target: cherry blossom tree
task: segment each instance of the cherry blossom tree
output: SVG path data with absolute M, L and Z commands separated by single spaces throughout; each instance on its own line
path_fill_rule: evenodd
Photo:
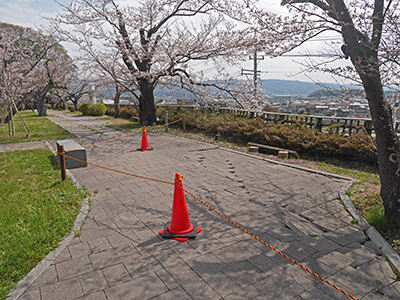
M 43 37 L 33 30 L 20 27 L 8 24 L 0 23 L 0 107 L 2 111 L 7 111 L 8 115 L 4 120 L 10 124 L 10 134 L 14 136 L 13 116 L 16 111 L 18 105 L 18 101 L 21 101 L 24 94 L 29 94 L 32 90 L 32 86 L 31 82 L 33 78 L 32 73 L 38 67 L 39 63 L 43 57 L 43 53 L 47 51 L 51 46 L 45 49 L 39 49 L 37 42 Z
M 82 57 L 81 61 L 83 68 L 90 70 L 91 77 L 94 78 L 96 89 L 99 91 L 107 92 L 112 94 L 114 105 L 114 118 L 120 118 L 120 99 L 123 94 L 128 93 L 134 97 L 136 94 L 136 88 L 130 77 L 130 73 L 124 65 L 119 59 L 119 53 L 115 52 L 104 56 L 100 59 L 87 56 Z M 133 104 L 137 105 L 137 100 Z
M 89 93 L 89 81 L 84 79 L 79 78 L 79 76 L 71 76 L 67 82 L 66 89 L 66 99 L 72 102 L 73 104 L 73 110 L 74 112 L 78 111 L 78 104 L 81 99 L 86 95 Z
M 60 45 L 56 45 L 47 51 L 46 55 L 32 73 L 33 80 L 30 82 L 34 87 L 34 95 L 36 99 L 36 103 L 38 115 L 42 116 L 47 115 L 46 108 L 46 98 L 52 90 L 56 90 L 58 89 L 65 90 L 70 75 L 74 75 L 75 67 L 71 59 Z
M 8 112 L 8 116 L 5 121 L 13 123 L 12 116 L 16 111 L 16 107 L 23 102 L 26 97 L 30 97 L 36 99 L 39 115 L 46 115 L 45 102 L 46 96 L 50 90 L 62 86 L 65 75 L 68 71 L 71 60 L 65 51 L 53 37 L 47 36 L 42 33 L 29 28 L 25 28 L 13 25 L 0 23 L 0 67 L 1 71 L 0 82 L 0 107 L 2 111 L 7 108 Z
M 260 7 L 261 1 L 256 6 L 249 3 L 249 7 L 258 20 L 260 32 L 264 35 L 266 51 L 273 55 L 279 55 L 289 51 L 326 32 L 334 32 L 342 37 L 342 42 L 339 46 L 332 43 L 329 52 L 325 52 L 331 61 L 339 58 L 351 60 L 347 66 L 332 66 L 328 61 L 310 62 L 308 66 L 309 71 L 321 70 L 353 80 L 364 88 L 376 134 L 376 139 L 381 187 L 381 195 L 385 210 L 385 215 L 400 227 L 400 143 L 393 124 L 391 108 L 385 96 L 383 86 L 399 86 L 399 61 L 400 53 L 399 49 L 400 33 L 399 19 L 400 15 L 400 2 L 392 0 L 283 0 L 281 4 L 287 7 L 291 13 L 284 16 L 272 13 Z
M 182 82 L 188 82 L 195 79 L 194 73 L 189 64 L 194 61 L 215 61 L 231 63 L 243 58 L 249 46 L 254 43 L 254 33 L 243 24 L 239 26 L 235 20 L 244 20 L 243 7 L 235 1 L 181 0 L 148 0 L 138 1 L 136 6 L 124 6 L 121 1 L 113 0 L 73 0 L 67 4 L 60 4 L 63 8 L 64 12 L 52 20 L 52 30 L 59 32 L 63 39 L 76 43 L 81 51 L 103 65 L 104 54 L 116 51 L 119 55 L 119 61 L 130 74 L 130 80 L 136 85 L 134 94 L 139 103 L 140 120 L 143 125 L 153 124 L 156 120 L 156 112 L 154 100 L 154 90 L 157 85 L 165 83 L 174 78 Z
M 16 51 L 20 37 L 14 30 L 0 26 L 0 66 L 1 70 L 0 81 L 0 107 L 2 111 L 13 112 L 13 101 L 16 101 L 24 90 L 23 85 L 23 73 L 20 72 L 21 68 L 25 67 L 21 64 L 20 53 Z M 8 116 L 8 122 L 12 121 Z

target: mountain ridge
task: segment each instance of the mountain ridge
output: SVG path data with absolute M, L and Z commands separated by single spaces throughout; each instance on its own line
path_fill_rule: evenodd
M 307 96 L 313 92 L 317 90 L 325 88 L 334 89 L 340 89 L 339 85 L 330 83 L 323 83 L 319 84 L 311 82 L 307 82 L 294 80 L 270 79 L 262 79 L 258 81 L 261 83 L 261 88 L 265 91 L 268 96 L 280 95 L 301 96 Z M 155 96 L 160 98 L 165 97 L 175 97 L 192 98 L 191 94 L 187 91 L 177 88 L 172 89 L 157 87 L 155 90 Z

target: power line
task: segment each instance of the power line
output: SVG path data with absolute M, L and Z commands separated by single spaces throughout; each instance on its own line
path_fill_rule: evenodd
M 282 54 L 284 55 L 280 55 L 280 57 L 335 57 L 342 58 L 342 56 L 338 54 Z

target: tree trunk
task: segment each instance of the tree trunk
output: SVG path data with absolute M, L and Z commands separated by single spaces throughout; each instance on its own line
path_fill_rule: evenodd
M 38 115 L 41 116 L 45 116 L 47 115 L 46 102 L 46 96 L 53 86 L 54 85 L 52 81 L 50 80 L 49 82 L 38 95 L 37 107 Z
M 395 222 L 400 229 L 400 143 L 395 130 L 393 122 L 391 109 L 385 97 L 379 74 L 373 75 L 370 74 L 361 76 L 369 105 L 374 127 L 376 133 L 376 137 L 381 187 L 380 193 L 383 201 L 386 216 Z
M 154 88 L 152 83 L 145 79 L 140 79 L 139 82 L 140 97 L 139 98 L 139 110 L 140 124 L 144 126 L 152 125 L 156 122 L 157 116 L 156 109 L 154 101 Z
M 382 198 L 386 216 L 394 222 L 399 229 L 400 227 L 400 142 L 395 130 L 392 118 L 392 114 L 390 106 L 385 97 L 383 89 L 379 65 L 378 53 L 380 27 L 382 24 L 374 24 L 374 27 L 377 31 L 371 39 L 356 30 L 345 4 L 343 0 L 337 0 L 334 7 L 340 21 L 343 23 L 342 28 L 342 33 L 345 43 L 343 52 L 350 57 L 352 63 L 361 79 L 369 106 L 376 137 L 378 159 L 381 188 L 380 194 Z M 383 0 L 375 1 L 376 20 L 383 16 Z
M 77 112 L 78 110 L 78 100 L 74 101 L 75 100 L 72 100 L 73 104 L 73 112 Z
M 117 91 L 114 97 L 114 116 L 115 118 L 119 118 L 120 116 L 120 98 L 121 94 L 118 90 L 117 88 Z
M 37 106 L 37 111 L 39 116 L 46 116 L 47 114 L 47 112 L 45 100 L 46 99 L 45 94 L 44 96 L 40 96 L 38 99 Z

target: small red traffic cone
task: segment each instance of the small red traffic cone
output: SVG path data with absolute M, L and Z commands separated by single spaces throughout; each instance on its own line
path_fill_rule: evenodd
M 153 150 L 153 148 L 149 147 L 148 141 L 147 138 L 147 134 L 145 126 L 143 126 L 142 142 L 141 147 L 141 148 L 136 150 L 140 151 L 144 151 Z
M 175 179 L 175 183 L 173 205 L 171 222 L 167 223 L 164 229 L 158 233 L 164 238 L 174 239 L 182 242 L 186 242 L 187 240 L 196 238 L 196 235 L 202 231 L 202 228 L 197 226 L 196 223 L 190 223 L 188 211 L 185 196 L 182 182 L 183 176 L 176 172 Z

